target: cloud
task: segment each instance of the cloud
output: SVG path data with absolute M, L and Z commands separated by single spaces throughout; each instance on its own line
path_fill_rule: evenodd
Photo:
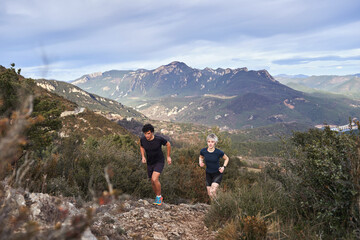
M 351 57 L 359 56 L 355 51 L 360 48 L 360 16 L 357 12 L 360 8 L 360 0 L 320 0 L 316 1 L 304 0 L 216 0 L 212 1 L 198 0 L 171 1 L 165 0 L 140 0 L 136 1 L 114 0 L 101 1 L 97 0 L 65 0 L 61 1 L 49 0 L 1 0 L 0 5 L 0 32 L 4 33 L 0 39 L 0 64 L 5 65 L 14 62 L 23 69 L 23 74 L 31 73 L 34 78 L 43 74 L 43 66 L 51 66 L 47 75 L 56 78 L 69 79 L 78 77 L 79 69 L 95 72 L 110 66 L 117 68 L 124 67 L 141 68 L 145 66 L 156 68 L 160 64 L 167 64 L 169 60 L 185 61 L 190 66 L 198 68 L 209 67 L 242 67 L 268 69 L 275 71 L 294 71 L 295 67 L 313 63 L 337 62 L 346 61 L 341 71 L 351 71 L 354 67 L 346 67 L 358 60 Z M 307 66 L 303 71 L 315 71 L 316 67 Z
M 317 61 L 329 61 L 342 62 L 346 61 L 355 60 L 360 61 L 360 56 L 345 57 L 333 56 L 325 56 L 323 57 L 304 58 L 294 58 L 277 60 L 273 61 L 273 63 L 281 65 L 292 65 L 303 64 L 312 62 Z

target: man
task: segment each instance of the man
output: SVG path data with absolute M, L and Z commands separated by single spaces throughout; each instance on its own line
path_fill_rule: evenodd
M 170 142 L 160 136 L 154 136 L 154 127 L 150 124 L 145 124 L 142 129 L 144 136 L 140 140 L 140 150 L 142 158 L 142 163 L 147 163 L 147 168 L 148 176 L 151 180 L 152 187 L 154 192 L 156 196 L 154 204 L 157 205 L 162 205 L 163 199 L 161 195 L 161 185 L 159 179 L 161 173 L 164 167 L 165 162 L 163 153 L 161 147 L 166 145 L 167 149 L 167 161 L 170 166 L 171 160 L 170 154 L 171 148 Z M 146 152 L 146 157 L 144 156 Z

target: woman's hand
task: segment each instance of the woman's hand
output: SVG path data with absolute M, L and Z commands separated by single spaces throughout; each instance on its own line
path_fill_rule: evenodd
M 200 167 L 204 167 L 205 166 L 204 161 L 204 157 L 200 155 L 199 158 L 199 165 Z
M 171 157 L 169 155 L 167 158 L 168 165 L 171 165 L 172 161 Z
M 220 173 L 223 173 L 225 169 L 225 167 L 220 167 L 219 170 Z

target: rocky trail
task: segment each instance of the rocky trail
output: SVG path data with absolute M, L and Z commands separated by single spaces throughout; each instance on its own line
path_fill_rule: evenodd
M 141 239 L 201 239 L 208 240 L 215 239 L 217 233 L 206 228 L 203 219 L 210 205 L 200 203 L 196 204 L 181 204 L 177 205 L 165 203 L 161 206 L 153 205 L 151 199 L 133 199 L 125 194 L 116 199 L 109 199 L 102 201 L 83 202 L 74 198 L 57 197 L 39 193 L 27 193 L 17 189 L 8 188 L 3 190 L 2 205 L 0 215 L 3 225 L 0 238 L 9 237 L 5 239 L 26 239 L 21 237 L 30 237 L 28 239 L 80 239 L 84 240 Z M 29 231 L 29 225 L 34 226 Z M 7 217 L 11 220 L 6 221 Z
M 204 224 L 203 219 L 206 212 L 209 206 L 205 204 L 198 204 L 192 205 L 184 204 L 176 205 L 164 203 L 161 207 L 154 205 L 147 200 L 137 200 L 139 201 L 127 200 L 121 202 L 117 202 L 99 207 L 95 222 L 91 227 L 92 232 L 98 236 L 111 233 L 110 236 L 118 236 L 120 228 L 124 234 L 122 239 L 209 239 L 215 239 L 215 233 L 208 230 Z

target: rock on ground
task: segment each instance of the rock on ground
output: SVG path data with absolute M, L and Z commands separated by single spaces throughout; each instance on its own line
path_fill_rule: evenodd
M 91 227 L 92 232 L 100 239 L 157 239 L 161 240 L 166 239 L 215 239 L 216 233 L 208 230 L 204 223 L 203 219 L 209 206 L 205 204 L 198 204 L 192 205 L 184 204 L 176 205 L 164 203 L 162 206 L 153 205 L 147 200 L 141 199 L 137 201 L 131 200 L 126 200 L 121 202 L 117 202 L 99 207 L 94 222 Z
M 24 226 L 26 226 L 26 221 L 36 222 L 39 232 L 35 234 L 42 239 L 62 239 L 71 236 L 75 239 L 87 240 L 144 239 L 156 239 L 160 240 L 167 239 L 192 239 L 207 240 L 215 239 L 217 232 L 210 231 L 204 224 L 204 217 L 209 207 L 207 204 L 183 204 L 177 205 L 165 203 L 161 206 L 153 205 L 151 200 L 142 199 L 138 200 L 131 199 L 131 197 L 126 195 L 121 196 L 117 199 L 110 199 L 101 205 L 96 202 L 78 202 L 73 198 L 56 197 L 40 193 L 26 193 L 22 190 L 6 187 L 5 192 L 0 199 L 3 207 L 0 210 L 0 216 L 13 216 L 14 219 L 20 219 L 21 215 L 20 209 L 29 209 L 26 211 L 29 216 L 24 220 Z M 15 230 L 19 236 L 27 234 L 26 228 L 20 225 L 17 229 L 13 229 L 11 221 L 1 229 L 11 231 Z

